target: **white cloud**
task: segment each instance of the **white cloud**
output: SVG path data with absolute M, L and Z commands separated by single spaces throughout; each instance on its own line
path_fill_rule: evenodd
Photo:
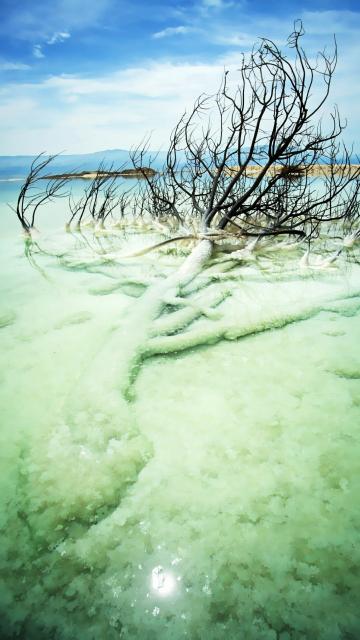
M 248 33 L 241 33 L 237 32 L 231 33 L 226 33 L 222 32 L 218 33 L 215 32 L 211 37 L 211 41 L 215 43 L 225 46 L 238 47 L 249 47 L 251 48 L 258 39 L 257 37 L 252 34 Z
M 112 6 L 116 0 L 95 0 L 91 2 L 87 0 L 39 0 L 31 3 L 23 1 L 8 3 L 9 8 L 0 22 L 0 34 L 13 34 L 20 39 L 32 42 L 37 41 L 41 42 L 49 39 L 53 33 L 62 32 L 83 31 L 89 27 L 98 26 L 102 18 L 112 11 Z
M 57 43 L 61 43 L 65 41 L 66 39 L 70 38 L 70 33 L 66 31 L 62 31 L 64 32 L 56 32 L 46 41 L 48 45 L 53 45 Z
M 0 132 L 4 153 L 35 153 L 44 149 L 55 152 L 66 147 L 68 152 L 84 152 L 99 149 L 118 147 L 127 148 L 137 143 L 150 131 L 154 131 L 152 141 L 155 148 L 165 145 L 169 134 L 185 107 L 190 107 L 201 90 L 211 93 L 217 89 L 223 72 L 222 60 L 212 64 L 176 64 L 149 61 L 141 66 L 124 69 L 111 74 L 90 78 L 70 76 L 54 76 L 40 83 L 12 84 L 0 90 Z M 7 121 L 7 127 L 1 125 Z
M 4 61 L 0 62 L 0 71 L 21 71 L 30 69 L 31 67 L 30 65 L 22 63 L 17 63 Z
M 225 9 L 230 7 L 234 5 L 234 2 L 227 0 L 202 0 L 201 6 L 206 9 Z
M 70 33 L 66 31 L 60 32 L 58 31 L 53 33 L 53 35 L 45 41 L 47 45 L 55 45 L 53 44 L 61 43 L 70 38 Z M 35 44 L 33 47 L 33 56 L 38 59 L 41 59 L 45 57 L 43 50 L 43 44 Z
M 45 56 L 42 50 L 42 46 L 39 44 L 35 44 L 33 47 L 33 56 L 38 59 L 44 58 Z
M 250 33 L 257 31 L 265 33 L 274 39 L 283 39 L 289 28 L 288 22 L 259 23 L 244 22 L 241 32 L 222 29 L 220 23 L 211 37 L 223 38 L 225 46 L 223 55 L 206 63 L 178 63 L 161 60 L 146 60 L 137 66 L 124 68 L 90 77 L 70 75 L 56 75 L 39 82 L 5 85 L 0 89 L 0 131 L 3 153 L 35 153 L 45 149 L 54 152 L 64 148 L 69 152 L 83 152 L 107 148 L 133 146 L 153 129 L 153 149 L 165 145 L 170 131 L 185 108 L 191 106 L 195 98 L 200 92 L 212 93 L 217 90 L 224 68 L 234 70 L 239 67 L 239 45 L 252 44 L 255 40 Z M 348 119 L 349 125 L 345 133 L 347 143 L 360 138 L 358 134 L 360 118 L 360 86 L 355 81 L 360 51 L 358 38 L 345 36 L 341 44 L 338 64 L 328 105 L 330 109 L 334 101 L 338 103 L 341 114 Z M 306 37 L 305 48 L 311 57 L 319 46 L 319 38 L 309 33 Z M 322 40 L 332 41 L 328 33 Z
M 192 29 L 191 28 L 186 26 L 180 25 L 181 26 L 173 27 L 168 27 L 158 32 L 154 33 L 152 37 L 157 39 L 166 37 L 170 37 L 176 35 L 183 35 L 188 33 L 192 31 Z
M 154 100 L 153 99 L 162 98 L 175 101 L 182 108 L 190 96 L 195 97 L 201 91 L 212 93 L 218 86 L 224 70 L 224 59 L 220 58 L 216 62 L 207 64 L 203 63 L 194 64 L 186 63 L 179 64 L 161 61 L 160 62 L 150 61 L 140 67 L 131 67 L 106 75 L 92 78 L 67 75 L 53 76 L 42 83 L 43 89 L 55 89 L 62 97 L 71 95 L 80 98 L 87 95 L 90 100 L 100 97 L 103 101 L 107 95 L 117 96 L 122 99 L 125 95 L 128 99 L 135 97 Z M 235 69 L 238 62 L 238 56 L 235 60 L 228 59 L 229 66 Z

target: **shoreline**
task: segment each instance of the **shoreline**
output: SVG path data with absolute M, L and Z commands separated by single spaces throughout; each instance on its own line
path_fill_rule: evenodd
M 143 171 L 135 169 L 127 169 L 116 171 L 96 171 L 68 172 L 44 175 L 41 179 L 54 180 L 52 179 L 87 180 L 92 180 L 97 177 L 120 178 L 128 178 L 143 179 L 146 177 L 153 177 L 159 174 L 160 172 L 145 166 Z M 298 167 L 299 171 L 294 171 L 291 177 L 300 177 L 305 174 L 315 177 L 322 177 L 330 174 L 330 168 L 334 167 L 337 174 L 349 166 L 351 174 L 360 172 L 360 164 L 342 165 L 317 164 L 308 168 L 305 164 Z M 259 174 L 263 167 L 259 165 L 248 165 L 245 171 L 245 175 L 250 178 Z M 22 176 L 0 177 L 0 182 L 15 182 L 24 180 L 26 176 Z M 268 175 L 272 176 L 282 171 L 282 165 L 274 165 L 268 169 Z M 239 166 L 234 166 L 225 168 L 225 172 L 231 176 L 239 170 Z
M 294 166 L 294 172 L 284 173 L 284 177 L 294 178 L 300 177 L 303 175 L 307 175 L 315 177 L 321 177 L 330 175 L 332 168 L 335 169 L 335 173 L 339 173 L 343 171 L 347 172 L 348 167 L 350 174 L 356 173 L 360 171 L 360 164 L 352 164 L 348 165 L 344 164 L 337 164 L 333 165 L 329 164 L 316 164 L 309 167 L 305 165 Z M 248 165 L 244 172 L 246 176 L 251 177 L 260 173 L 263 168 L 261 165 Z M 268 170 L 267 175 L 272 176 L 282 172 L 284 167 L 281 165 L 272 165 Z M 239 166 L 235 166 L 226 168 L 226 172 L 230 175 L 234 174 L 239 170 Z
M 88 171 L 88 170 L 80 172 L 67 172 L 56 174 L 47 175 L 43 176 L 43 179 L 79 179 L 92 180 L 98 177 L 107 177 L 138 178 L 143 179 L 145 176 L 152 177 L 159 173 L 153 169 L 145 166 L 142 170 L 134 169 L 127 169 L 115 171 Z

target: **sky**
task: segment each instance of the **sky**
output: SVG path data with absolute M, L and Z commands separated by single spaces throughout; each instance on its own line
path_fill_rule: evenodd
M 248 52 L 259 37 L 271 37 L 282 49 L 295 20 L 302 19 L 306 33 L 303 45 L 310 57 L 325 46 L 331 51 L 334 33 L 338 42 L 339 60 L 329 100 L 329 109 L 335 102 L 348 122 L 344 140 L 360 151 L 360 92 L 359 71 L 360 49 L 360 0 L 350 0 L 225 0 L 0 0 L 0 155 L 34 154 L 44 151 L 51 153 L 86 153 L 105 149 L 130 148 L 150 134 L 152 148 L 165 148 L 169 133 L 185 108 L 189 108 L 196 96 L 203 92 L 214 93 L 225 69 L 236 70 L 242 52 Z

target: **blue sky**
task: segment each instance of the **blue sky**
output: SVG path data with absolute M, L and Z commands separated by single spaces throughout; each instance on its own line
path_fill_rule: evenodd
M 155 1 L 95 0 L 0 0 L 0 155 L 37 153 L 41 151 L 79 153 L 111 148 L 127 148 L 152 131 L 153 147 L 164 146 L 169 132 L 183 110 L 201 91 L 213 92 L 218 85 L 224 68 L 235 69 L 240 52 L 249 50 L 259 36 L 270 37 L 282 46 L 291 30 L 294 19 L 302 18 L 306 31 L 305 46 L 310 55 L 327 44 L 331 48 L 332 36 L 336 32 L 339 49 L 339 62 L 329 104 L 337 103 L 341 112 L 349 121 L 345 140 L 359 148 L 360 110 L 359 62 L 360 58 L 360 4 L 358 0 L 311 0 L 303 2 L 292 0 L 159 0 Z

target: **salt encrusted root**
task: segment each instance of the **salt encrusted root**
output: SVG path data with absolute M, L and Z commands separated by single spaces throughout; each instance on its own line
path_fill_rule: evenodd
M 219 321 L 208 325 L 187 331 L 171 336 L 159 336 L 151 338 L 148 342 L 147 349 L 145 355 L 149 357 L 179 352 L 205 345 L 211 345 L 223 340 L 233 340 L 263 332 L 270 329 L 281 328 L 294 322 L 307 319 L 327 309 L 330 311 L 334 310 L 332 305 L 337 302 L 342 302 L 360 295 L 360 291 L 346 296 L 340 296 L 335 298 L 327 304 L 322 304 L 316 307 L 312 306 L 299 307 L 298 309 L 287 315 L 273 316 L 267 320 L 261 323 L 256 323 L 243 327 L 226 322 Z
M 150 332 L 150 336 L 170 335 L 186 327 L 202 315 L 211 316 L 211 310 L 218 305 L 227 297 L 230 295 L 230 289 L 226 290 L 222 287 L 215 286 L 210 289 L 194 297 L 191 302 L 188 302 L 186 306 L 177 311 L 159 318 L 155 320 Z

